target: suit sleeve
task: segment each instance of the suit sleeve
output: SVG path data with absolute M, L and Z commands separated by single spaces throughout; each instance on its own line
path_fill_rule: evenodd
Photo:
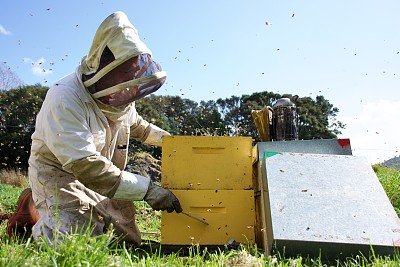
M 131 115 L 131 122 L 132 124 L 130 130 L 130 136 L 136 140 L 149 145 L 160 146 L 162 145 L 162 136 L 170 136 L 170 133 L 164 130 L 153 124 L 146 121 L 134 110 Z

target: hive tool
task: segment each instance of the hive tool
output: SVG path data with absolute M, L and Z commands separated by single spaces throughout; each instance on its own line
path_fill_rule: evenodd
M 206 225 L 209 225 L 209 223 L 207 223 L 203 218 L 203 220 L 194 216 L 191 215 L 187 213 L 182 211 L 181 214 L 188 216 L 190 218 L 202 223 Z

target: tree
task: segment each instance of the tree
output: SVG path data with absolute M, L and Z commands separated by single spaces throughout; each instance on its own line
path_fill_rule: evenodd
M 165 115 L 168 119 L 168 123 L 172 134 L 179 135 L 194 135 L 195 131 L 194 129 L 193 116 L 198 105 L 196 102 L 189 99 L 183 99 L 178 96 L 165 96 L 165 102 L 164 109 Z
M 23 86 L 23 82 L 22 81 L 17 75 L 17 74 L 12 71 L 10 67 L 8 67 L 4 62 L 1 66 L 0 64 L 0 91 L 3 90 L 7 90 L 18 87 Z
M 36 86 L 26 86 L 18 88 L 0 91 L 0 150 L 1 168 L 19 168 L 26 169 L 28 166 L 28 160 L 30 152 L 31 140 L 31 136 L 34 131 L 36 118 L 44 99 L 48 87 Z
M 200 105 L 194 101 L 187 99 L 183 99 L 178 96 L 161 96 L 151 95 L 136 102 L 136 107 L 139 114 L 148 121 L 168 131 L 173 135 L 223 135 L 227 133 L 224 121 L 222 119 L 215 101 L 201 101 Z M 151 147 L 143 145 L 141 143 L 133 141 L 132 144 L 132 154 L 135 151 L 143 151 L 148 152 L 154 156 L 152 157 L 159 158 L 161 155 L 161 149 L 156 147 Z
M 224 99 L 197 102 L 177 96 L 161 96 L 151 95 L 136 102 L 137 111 L 146 120 L 168 131 L 174 135 L 185 135 L 250 136 L 257 141 L 258 135 L 251 114 L 252 110 L 262 109 L 268 106 L 272 106 L 277 99 L 284 97 L 291 97 L 291 95 L 281 95 L 265 91 L 255 93 L 250 95 L 234 96 Z M 48 88 L 39 85 L 27 86 L 14 89 L 0 91 L 0 150 L 1 168 L 9 167 L 27 168 L 32 134 L 34 130 L 36 116 L 41 106 Z M 299 139 L 334 138 L 346 126 L 335 118 L 339 110 L 322 96 L 317 96 L 315 100 L 309 97 L 298 98 L 296 102 L 299 119 Z M 161 156 L 161 148 L 144 145 L 138 142 L 131 142 L 130 157 L 134 153 L 143 151 L 150 154 L 158 160 Z
M 231 96 L 230 98 L 222 99 L 218 99 L 217 102 L 219 109 L 226 124 L 228 129 L 228 135 L 236 136 L 244 134 L 242 133 L 244 118 L 242 110 L 242 101 L 241 97 L 235 96 Z
M 216 102 L 212 100 L 206 102 L 201 100 L 200 104 L 193 115 L 194 123 L 195 135 L 206 135 L 221 136 L 229 134 L 228 129 L 226 122 L 222 119 L 222 115 L 219 111 L 218 106 Z
M 336 120 L 337 113 L 339 112 L 339 109 L 330 104 L 329 101 L 322 96 L 317 96 L 315 101 L 309 97 L 299 98 L 296 103 L 299 116 L 299 139 L 313 139 L 317 138 L 328 139 L 337 137 L 337 134 L 341 134 L 340 129 L 344 129 L 345 125 L 339 121 Z
M 229 135 L 243 135 L 252 136 L 255 140 L 259 140 L 255 126 L 251 116 L 251 111 L 264 108 L 267 106 L 272 106 L 277 99 L 284 97 L 290 98 L 292 96 L 287 94 L 282 95 L 266 91 L 254 93 L 251 95 L 233 96 L 229 98 L 217 100 L 218 107 L 229 130 Z M 331 104 L 322 96 L 317 96 L 315 100 L 309 97 L 298 98 L 296 102 L 297 112 L 299 115 L 299 139 L 306 139 L 325 138 L 323 139 L 335 138 L 345 126 L 345 125 L 336 119 L 337 114 L 339 110 Z
M 281 95 L 266 91 L 263 92 L 258 92 L 251 95 L 242 95 L 241 97 L 233 96 L 229 98 L 223 99 L 218 99 L 217 102 L 219 106 L 219 109 L 229 130 L 231 135 L 244 135 L 251 136 L 258 141 L 257 131 L 254 124 L 251 113 L 252 110 L 260 110 L 268 106 L 272 106 L 273 102 L 282 97 Z

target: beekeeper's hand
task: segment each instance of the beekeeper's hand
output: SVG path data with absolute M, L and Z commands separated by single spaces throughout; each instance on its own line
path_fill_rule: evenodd
M 157 185 L 150 181 L 149 187 L 144 199 L 154 210 L 165 210 L 169 213 L 175 211 L 178 213 L 182 212 L 182 209 L 179 201 L 177 197 L 169 190 Z

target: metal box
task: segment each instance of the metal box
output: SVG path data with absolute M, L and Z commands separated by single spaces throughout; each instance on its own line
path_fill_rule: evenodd
M 347 137 L 342 139 L 325 139 L 303 140 L 282 141 L 264 142 L 259 142 L 257 143 L 259 154 L 258 156 L 261 161 L 264 156 L 264 151 L 275 152 L 287 152 L 300 153 L 323 154 L 350 155 L 352 155 L 352 151 L 350 141 Z
M 203 136 L 167 136 L 163 137 L 162 158 L 162 185 L 170 189 L 188 189 L 197 190 L 218 189 L 233 190 L 250 189 L 253 187 L 252 180 L 252 163 L 254 158 L 252 152 L 252 137 L 225 137 Z
M 222 245 L 226 244 L 231 240 L 245 244 L 254 244 L 255 240 L 255 216 L 254 193 L 252 190 L 171 190 L 179 199 L 182 205 L 183 210 L 189 214 L 207 222 L 210 225 L 206 225 L 182 214 L 162 212 L 161 237 L 161 243 L 171 245 L 199 244 L 202 245 Z
M 352 156 L 340 155 L 265 152 L 262 176 L 266 183 L 271 219 L 267 221 L 269 230 L 271 229 L 275 248 L 289 257 L 300 254 L 326 257 L 351 256 L 361 252 L 368 257 L 372 246 L 376 254 L 390 254 L 394 252 L 394 244 L 400 242 L 400 222 L 383 188 L 370 165 L 365 158 Z

